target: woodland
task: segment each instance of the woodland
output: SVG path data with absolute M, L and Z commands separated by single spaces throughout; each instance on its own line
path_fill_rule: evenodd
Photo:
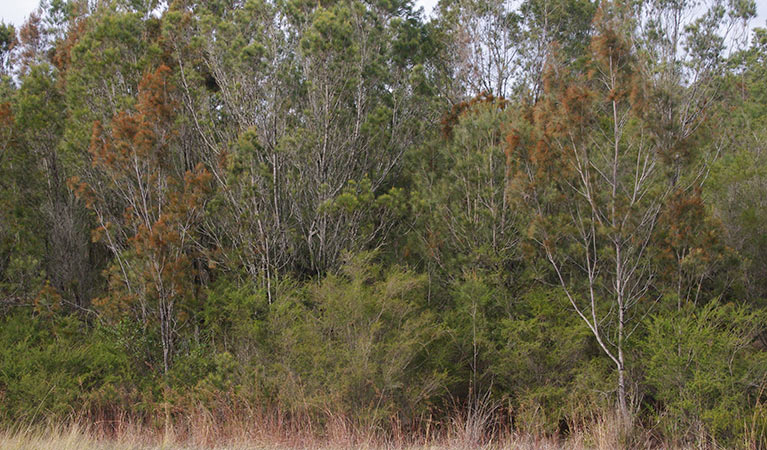
M 125 421 L 152 429 L 191 426 L 197 416 L 217 425 L 241 417 L 260 417 L 323 437 L 337 424 L 381 436 L 427 436 L 460 426 L 478 446 L 506 432 L 566 440 L 575 431 L 611 420 L 621 446 L 764 448 L 767 444 L 767 159 L 767 30 L 756 25 L 754 0 L 440 0 L 431 16 L 408 0 L 45 0 L 21 27 L 0 23 L 0 427 L 68 422 L 109 424 Z

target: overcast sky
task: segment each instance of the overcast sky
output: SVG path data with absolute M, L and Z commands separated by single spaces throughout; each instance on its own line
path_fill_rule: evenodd
M 18 25 L 22 24 L 26 16 L 38 6 L 40 0 L 0 0 L 0 20 L 7 23 Z M 754 26 L 765 26 L 765 18 L 767 18 L 767 0 L 756 0 L 758 11 L 758 18 L 752 22 Z M 437 0 L 416 0 L 417 4 L 422 5 L 428 14 L 433 6 L 437 3 Z

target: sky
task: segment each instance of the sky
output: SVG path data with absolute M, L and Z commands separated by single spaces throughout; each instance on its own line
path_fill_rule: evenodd
M 0 21 L 17 25 L 21 25 L 26 17 L 38 6 L 40 0 L 0 0 Z M 758 17 L 752 22 L 753 26 L 765 26 L 767 17 L 767 0 L 756 0 L 758 12 Z M 425 8 L 427 15 L 438 1 L 436 0 L 416 0 L 417 4 Z

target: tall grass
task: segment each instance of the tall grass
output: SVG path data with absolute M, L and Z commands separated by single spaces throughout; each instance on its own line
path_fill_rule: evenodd
M 540 449 L 544 450 L 569 449 L 670 448 L 716 448 L 715 444 L 702 442 L 682 446 L 656 441 L 648 430 L 623 434 L 614 417 L 607 415 L 579 428 L 571 429 L 567 437 L 524 434 L 499 425 L 499 421 L 493 416 L 497 406 L 484 401 L 473 408 L 455 412 L 454 416 L 442 422 L 413 430 L 393 425 L 385 432 L 379 427 L 356 427 L 353 420 L 332 414 L 324 420 L 322 426 L 303 420 L 288 420 L 285 415 L 250 411 L 237 415 L 217 415 L 203 409 L 176 419 L 172 425 L 139 423 L 123 416 L 106 420 L 74 420 L 64 423 L 19 427 L 0 432 L 0 448 L 11 450 L 132 450 L 165 449 L 169 450 L 226 449 L 234 450 L 255 449 L 389 449 L 393 450 L 420 449 Z

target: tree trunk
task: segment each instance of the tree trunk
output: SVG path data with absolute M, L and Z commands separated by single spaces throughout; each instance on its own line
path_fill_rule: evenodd
M 626 399 L 625 376 L 625 368 L 621 360 L 618 366 L 618 403 L 621 420 L 626 424 L 628 423 L 629 417 Z M 622 356 L 622 351 L 618 354 Z

